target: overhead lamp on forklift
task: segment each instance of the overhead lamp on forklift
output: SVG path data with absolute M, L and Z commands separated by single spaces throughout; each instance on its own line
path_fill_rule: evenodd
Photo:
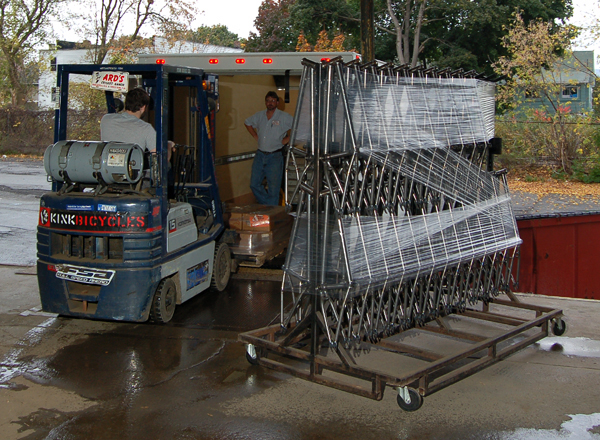
M 273 63 L 273 59 L 271 58 L 264 58 L 263 60 L 263 64 L 271 64 Z
M 162 65 L 166 64 L 166 60 L 164 59 L 158 58 L 160 59 L 156 59 L 156 64 Z
M 209 64 L 218 64 L 219 62 L 219 60 L 215 58 L 211 59 L 209 59 Z

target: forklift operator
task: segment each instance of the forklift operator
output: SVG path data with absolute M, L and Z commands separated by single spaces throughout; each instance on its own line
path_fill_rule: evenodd
M 270 90 L 265 97 L 266 110 L 260 111 L 245 120 L 245 125 L 248 131 L 258 143 L 258 148 L 253 162 L 250 187 L 258 203 L 266 205 L 278 205 L 283 171 L 283 146 L 289 142 L 289 134 L 293 120 L 292 116 L 278 109 L 279 98 L 276 92 Z M 267 182 L 267 189 L 262 184 L 265 177 Z
M 138 144 L 142 149 L 151 153 L 156 153 L 156 132 L 152 125 L 146 122 L 141 119 L 148 108 L 150 103 L 150 96 L 143 88 L 134 88 L 126 93 L 125 104 L 125 111 L 118 113 L 109 113 L 103 116 L 101 123 L 101 141 L 112 142 L 110 141 Z M 174 147 L 174 143 L 169 140 L 169 148 L 168 157 L 170 162 L 171 152 Z
M 148 107 L 150 102 L 150 97 L 146 91 L 141 88 L 135 88 L 126 93 L 125 106 L 125 111 L 120 113 L 109 113 L 103 116 L 101 123 L 101 139 L 104 141 L 113 141 L 137 144 L 143 149 L 153 153 L 156 152 L 156 133 L 152 125 L 140 119 Z

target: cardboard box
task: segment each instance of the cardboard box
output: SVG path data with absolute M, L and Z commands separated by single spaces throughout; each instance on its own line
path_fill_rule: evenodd
M 291 216 L 285 212 L 285 207 L 279 206 L 272 206 L 252 204 L 253 205 L 245 205 L 228 207 L 225 214 L 226 225 L 231 229 L 255 232 L 269 232 L 291 224 L 293 220 Z
M 236 205 L 230 206 L 228 205 L 224 213 L 224 220 L 227 228 L 237 230 L 242 230 L 243 226 L 243 216 L 248 213 L 258 205 Z
M 273 231 L 238 231 L 238 237 L 235 243 L 232 247 L 232 252 L 236 253 L 237 252 L 244 254 L 252 254 L 268 252 L 274 248 L 285 248 L 289 240 L 291 229 L 291 221 Z

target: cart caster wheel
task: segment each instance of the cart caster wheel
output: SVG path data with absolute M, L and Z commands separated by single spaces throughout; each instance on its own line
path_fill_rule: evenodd
M 561 318 L 557 318 L 559 319 L 555 320 L 552 326 L 552 331 L 555 336 L 562 336 L 566 331 L 567 327 L 565 321 Z
M 416 411 L 422 406 L 423 402 L 423 398 L 415 389 L 411 388 L 403 387 L 399 387 L 398 390 L 397 402 L 401 409 L 408 412 Z
M 252 365 L 259 365 L 258 358 L 254 345 L 250 344 L 247 345 L 246 354 L 246 358 L 248 362 Z

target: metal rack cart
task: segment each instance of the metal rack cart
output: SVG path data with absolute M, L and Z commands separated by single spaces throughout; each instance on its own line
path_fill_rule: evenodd
M 499 145 L 494 136 L 494 83 L 477 77 L 474 73 L 413 69 L 402 66 L 333 62 L 305 62 L 286 167 L 293 175 L 286 182 L 294 182 L 295 188 L 286 188 L 287 202 L 297 210 L 288 249 L 282 287 L 281 323 L 241 334 L 238 339 L 248 344 L 247 357 L 250 362 L 287 372 L 311 381 L 378 400 L 382 398 L 386 386 L 397 388 L 399 405 L 407 411 L 420 408 L 422 398 L 488 366 L 548 335 L 551 323 L 557 335 L 565 331 L 561 311 L 520 303 L 510 290 L 520 242 L 504 172 L 492 172 L 492 155 Z M 284 308 L 285 300 L 291 293 L 291 305 Z

